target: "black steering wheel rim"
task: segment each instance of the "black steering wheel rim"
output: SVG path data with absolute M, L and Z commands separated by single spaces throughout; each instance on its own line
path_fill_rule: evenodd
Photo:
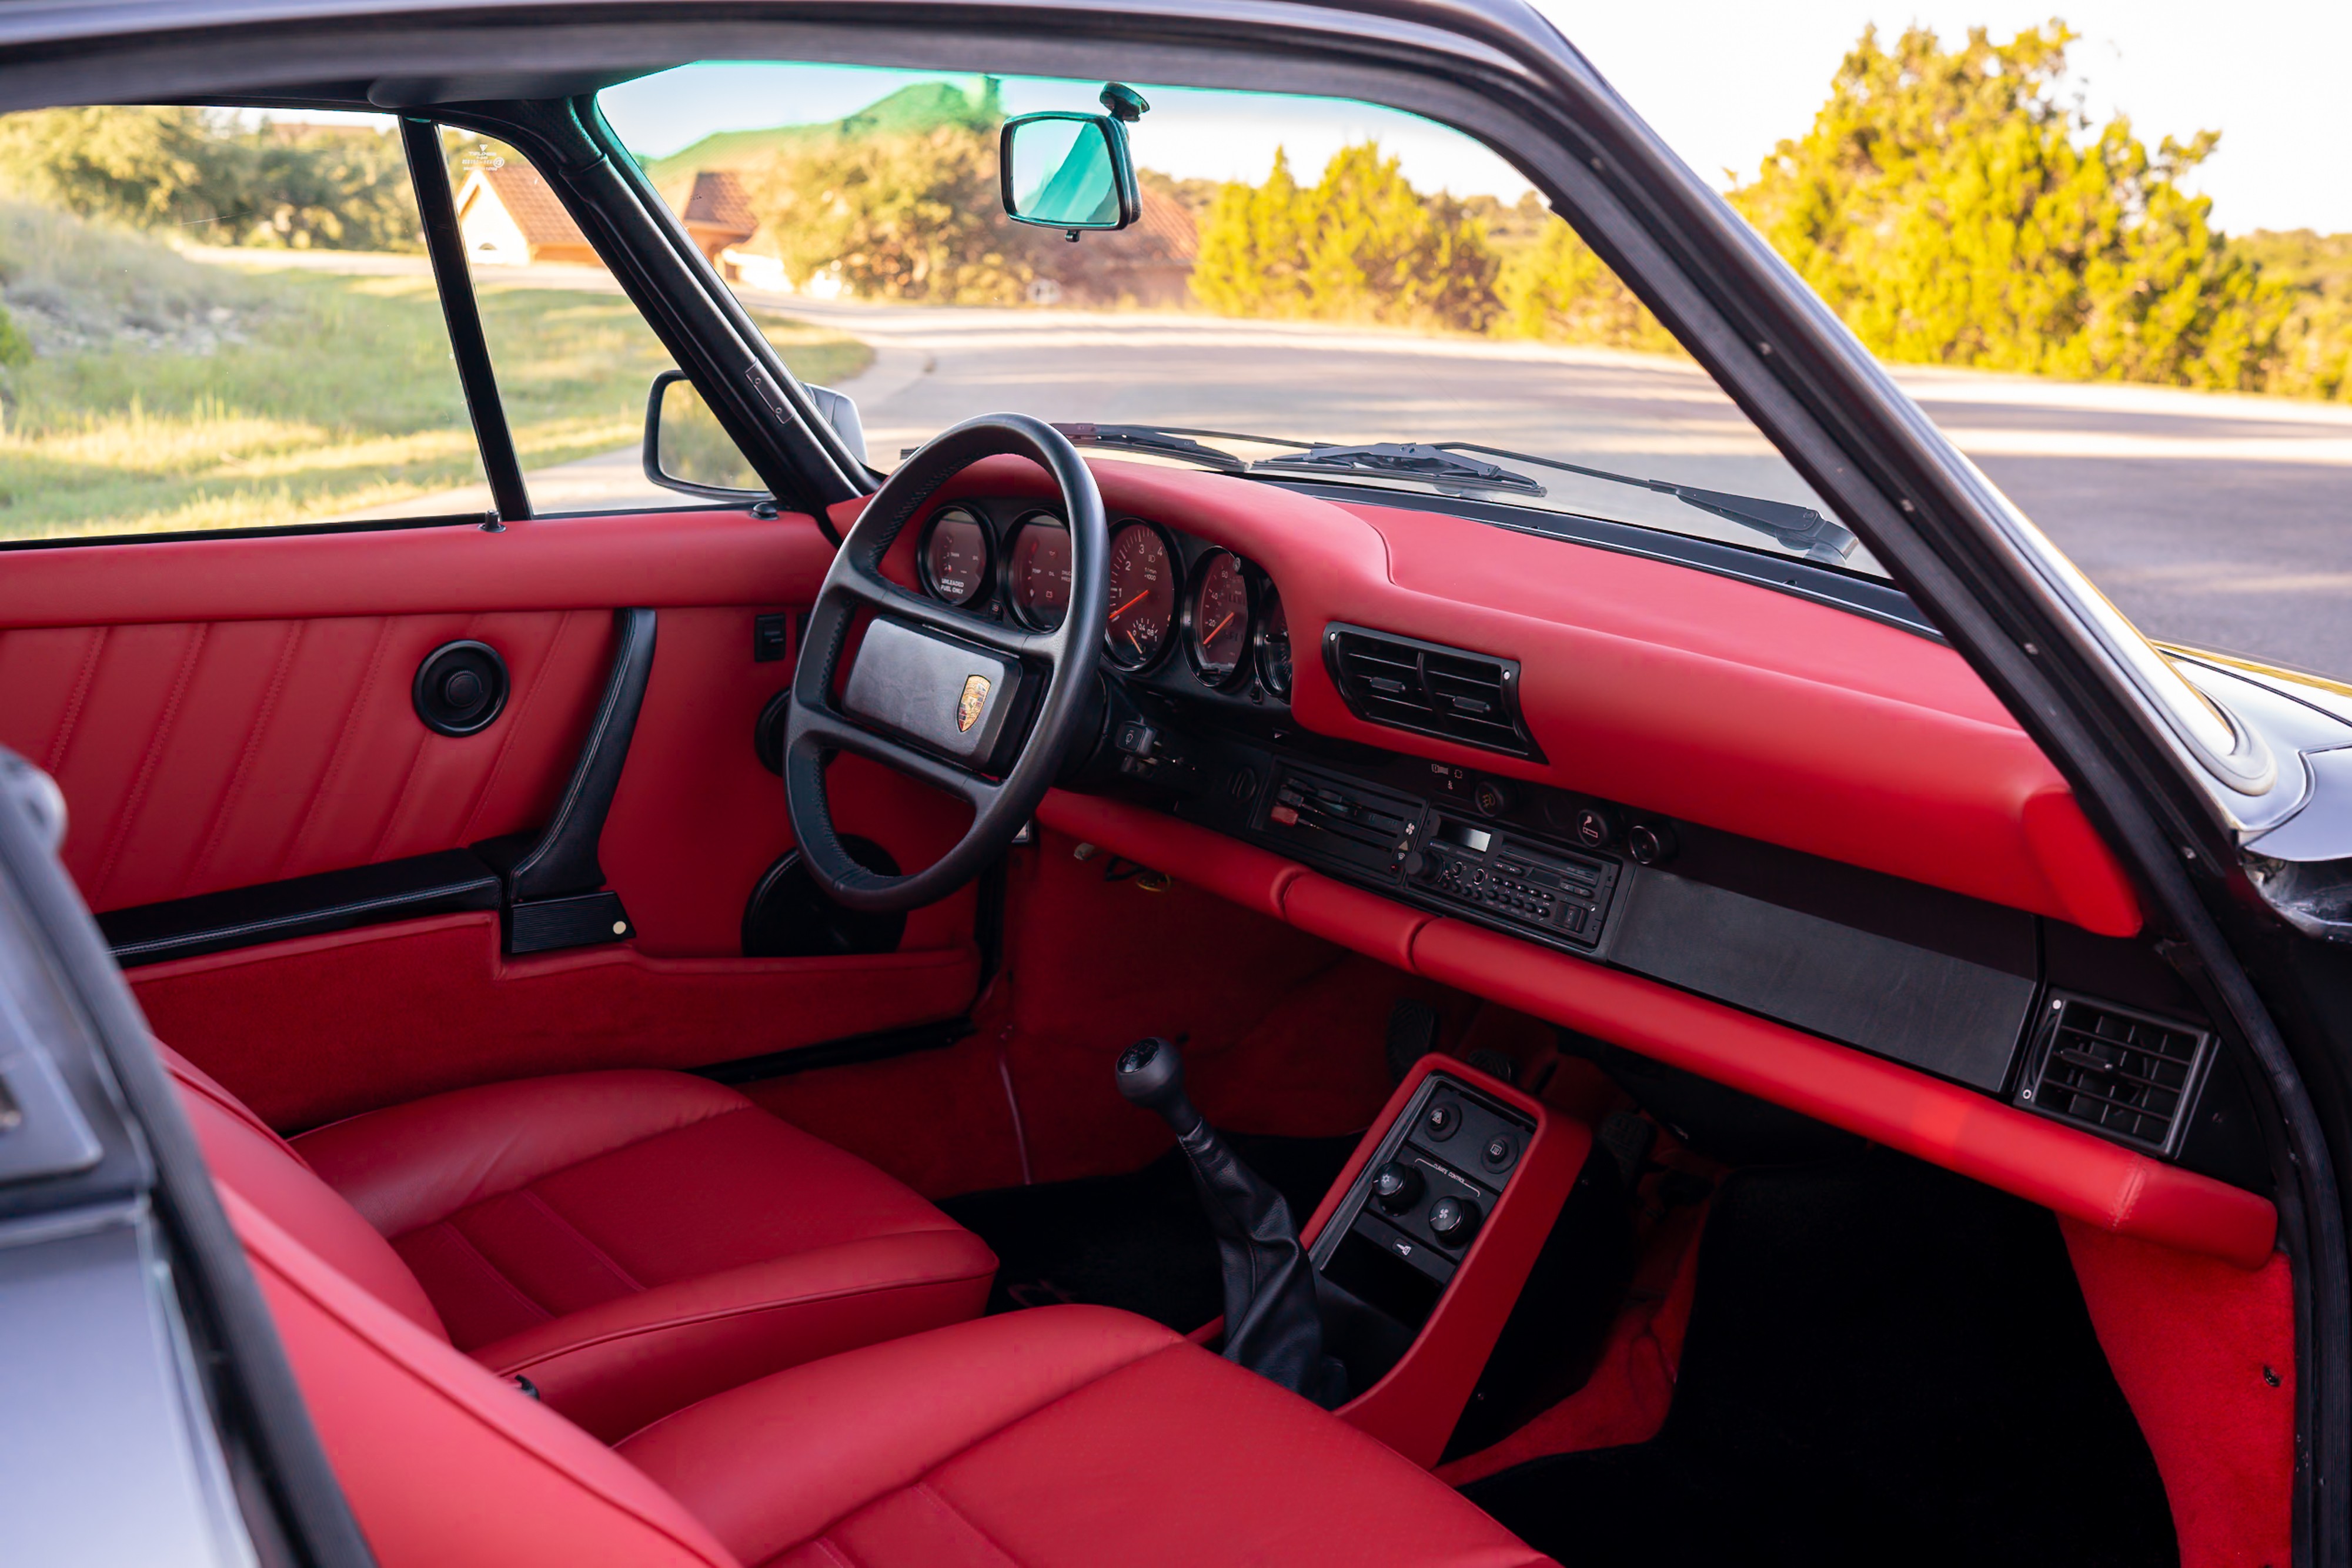
M 1099 489 L 1074 444 L 1052 425 L 1024 414 L 991 414 L 966 421 L 935 437 L 893 473 L 862 512 L 835 557 L 811 613 L 791 689 L 782 756 L 787 815 L 808 872 L 828 896 L 852 910 L 898 912 L 933 903 L 970 881 L 1006 849 L 1035 811 L 1093 706 L 1093 687 L 1108 607 L 1108 524 Z M 1045 469 L 1059 487 L 1070 543 L 1071 593 L 1065 616 L 1053 632 L 1036 632 L 985 621 L 884 579 L 880 562 L 902 532 L 944 484 L 983 457 L 1000 455 L 1025 455 Z M 1018 755 L 1000 777 L 991 778 L 856 721 L 832 700 L 844 648 L 859 612 L 866 612 L 1013 660 L 1045 683 Z M 973 808 L 973 821 L 960 841 L 930 865 L 902 876 L 873 873 L 852 859 L 835 825 L 825 782 L 826 763 L 841 752 L 862 756 L 958 796 Z

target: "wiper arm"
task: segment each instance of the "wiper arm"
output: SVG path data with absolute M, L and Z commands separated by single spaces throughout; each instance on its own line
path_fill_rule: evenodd
M 1460 449 L 1487 453 L 1516 462 L 1530 463 L 1603 481 L 1638 487 L 1672 497 L 1694 507 L 1765 533 L 1786 549 L 1801 552 L 1806 559 L 1834 564 L 1842 563 L 1858 543 L 1855 536 L 1843 525 L 1806 507 L 1594 468 L 1568 462 L 1475 444 L 1461 444 Z
M 1335 469 L 1417 480 L 1435 485 L 1542 497 L 1547 490 L 1535 480 L 1485 462 L 1458 455 L 1458 444 L 1381 443 L 1362 445 L 1318 445 L 1297 455 L 1259 460 L 1249 466 L 1255 471 L 1313 472 Z
M 1191 434 L 1218 434 L 1211 432 L 1191 433 L 1126 424 L 1066 423 L 1054 426 L 1076 445 L 1115 448 L 1192 461 L 1225 473 L 1244 473 L 1250 466 L 1244 460 L 1190 438 Z M 1232 437 L 1255 441 L 1268 439 L 1256 437 Z

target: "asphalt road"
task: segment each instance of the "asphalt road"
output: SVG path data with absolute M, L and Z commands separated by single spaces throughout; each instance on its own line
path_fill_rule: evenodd
M 1591 350 L 1174 315 L 862 306 L 746 291 L 746 302 L 835 326 L 875 345 L 877 361 L 852 383 L 877 463 L 965 416 L 1010 408 L 1054 419 L 1177 424 L 1329 440 L 1463 439 L 1719 487 L 1802 500 L 1794 475 L 1699 371 L 1675 361 Z M 2352 678 L 2352 407 L 2134 387 L 2083 386 L 1956 371 L 1906 370 L 1895 376 L 1966 453 L 2151 636 Z M 543 505 L 632 505 L 649 498 L 631 450 L 534 476 Z M 423 270 L 423 258 L 236 251 L 223 260 L 367 271 Z M 615 287 L 599 268 L 538 267 L 499 271 L 500 281 L 576 289 Z M 1711 528 L 1706 517 L 1667 504 L 1680 524 Z

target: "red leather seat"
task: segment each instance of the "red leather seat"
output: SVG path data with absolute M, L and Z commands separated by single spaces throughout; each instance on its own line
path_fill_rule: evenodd
M 578 1568 L 582 1564 L 718 1568 L 1075 1568 L 1086 1565 L 1327 1564 L 1362 1568 L 1533 1568 L 1547 1562 L 1427 1473 L 1320 1409 L 1143 1320 L 1100 1308 L 1053 1307 L 962 1323 L 786 1370 L 675 1413 L 610 1450 L 506 1385 L 356 1283 L 238 1195 L 236 1173 L 215 1166 L 231 1218 L 243 1239 L 328 1453 L 383 1568 Z
M 608 1441 L 702 1396 L 821 1356 L 967 1319 L 982 1311 L 996 1261 L 984 1244 L 895 1179 L 766 1113 L 733 1090 L 680 1073 L 623 1071 L 532 1080 L 447 1093 L 282 1140 L 199 1069 L 165 1051 L 215 1176 L 380 1300 L 497 1373 L 528 1377 L 550 1406 Z

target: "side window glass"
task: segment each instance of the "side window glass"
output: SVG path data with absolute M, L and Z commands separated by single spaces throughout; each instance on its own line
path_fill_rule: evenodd
M 481 515 L 488 492 L 420 230 L 402 138 L 393 117 L 178 107 L 64 108 L 0 116 L 0 542 Z
M 459 225 L 500 396 L 535 515 L 675 508 L 701 503 L 645 479 L 642 444 L 648 393 L 655 377 L 673 368 L 672 358 L 603 265 L 553 189 L 519 152 L 496 141 L 445 131 Z M 845 333 L 753 309 L 750 314 L 798 377 L 822 385 L 843 380 L 865 369 L 872 350 Z M 714 257 L 744 236 L 741 195 L 720 182 L 690 180 L 663 192 L 693 238 Z M 715 421 L 705 415 L 693 436 L 725 450 L 709 453 L 702 468 L 758 484 Z M 697 402 L 679 394 L 673 407 Z

